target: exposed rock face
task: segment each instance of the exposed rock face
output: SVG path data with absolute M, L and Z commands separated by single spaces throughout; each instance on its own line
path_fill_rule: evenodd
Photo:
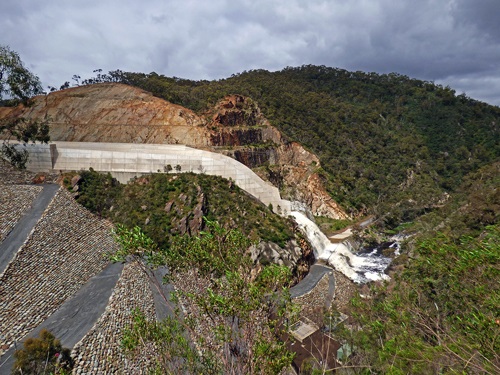
M 211 117 L 211 122 L 207 125 L 211 131 L 211 142 L 213 146 L 241 146 L 264 143 L 277 144 L 281 143 L 281 134 L 275 128 L 271 127 L 267 119 L 263 116 L 255 102 L 248 98 L 238 95 L 233 95 L 225 98 L 219 102 L 217 106 L 207 113 L 207 117 Z
M 202 189 L 197 185 L 197 203 L 193 210 L 191 220 L 189 220 L 189 233 L 194 234 L 198 234 L 203 227 L 203 217 L 206 213 L 206 199 L 205 194 L 200 190 Z
M 212 118 L 211 128 L 219 131 L 212 134 L 211 141 L 214 146 L 232 146 L 231 150 L 216 150 L 232 157 L 251 168 L 267 165 L 269 167 L 264 171 L 256 171 L 260 176 L 268 180 L 278 187 L 284 193 L 283 198 L 300 201 L 307 204 L 314 215 L 319 215 L 337 219 L 344 219 L 348 216 L 329 195 L 326 190 L 319 174 L 315 172 L 320 166 L 320 161 L 315 155 L 305 149 L 298 143 L 285 141 L 278 130 L 270 125 L 268 121 L 263 117 L 258 108 L 252 100 L 237 95 L 226 98 L 219 103 Z
M 318 173 L 316 172 L 320 166 L 319 159 L 313 154 L 304 149 L 300 144 L 293 142 L 279 147 L 277 154 L 277 164 L 280 168 L 283 181 L 285 194 L 284 198 L 301 201 L 309 207 L 314 215 L 319 216 L 326 216 L 335 219 L 345 219 L 349 217 L 330 196 L 325 189 L 322 179 Z
M 250 256 L 256 267 L 256 271 L 259 267 L 259 265 L 264 265 L 271 263 L 286 266 L 297 276 L 299 282 L 309 271 L 310 266 L 314 263 L 314 256 L 313 251 L 305 240 L 301 238 L 297 240 L 289 240 L 283 248 L 274 243 L 263 241 L 250 247 Z
M 197 186 L 197 192 L 196 197 L 189 197 L 184 194 L 180 194 L 177 200 L 173 200 L 166 203 L 164 210 L 168 213 L 172 210 L 176 211 L 176 216 L 181 218 L 172 223 L 172 227 L 171 232 L 183 235 L 187 233 L 191 235 L 198 235 L 204 227 L 203 217 L 207 214 L 206 197 L 200 186 Z M 186 212 L 184 207 L 193 207 L 192 210 Z M 193 204 L 193 200 L 195 200 L 196 204 Z
M 331 197 L 326 191 L 323 183 L 319 174 L 313 172 L 308 178 L 305 185 L 302 190 L 299 186 L 299 191 L 303 192 L 303 201 L 310 206 L 312 211 L 315 215 L 328 217 L 336 219 L 347 219 L 348 215 L 343 210 Z
M 197 146 L 205 146 L 209 144 L 208 135 L 204 128 L 199 128 L 204 122 L 199 116 L 187 109 L 167 102 L 139 89 L 127 85 L 106 83 L 102 84 L 77 87 L 55 92 L 45 96 L 36 97 L 31 107 L 0 108 L 0 119 L 11 114 L 41 119 L 47 116 L 50 121 L 50 136 L 52 140 L 88 142 L 160 143 L 179 143 Z
M 255 172 L 280 188 L 285 198 L 302 201 L 308 205 L 314 215 L 320 215 L 338 219 L 347 217 L 346 213 L 334 202 L 324 188 L 322 180 L 315 170 L 320 167 L 319 159 L 298 144 L 287 142 L 278 130 L 270 125 L 254 101 L 239 95 L 229 96 L 220 101 L 214 108 L 200 116 L 190 110 L 155 97 L 143 90 L 126 85 L 113 83 L 105 83 L 67 89 L 35 98 L 31 107 L 0 108 L 0 118 L 22 116 L 39 119 L 50 118 L 50 136 L 52 140 L 90 142 L 152 143 L 183 144 L 193 147 L 207 149 L 232 157 L 251 168 L 266 166 Z M 196 225 L 187 220 L 181 231 Z
M 292 269 L 302 257 L 302 250 L 295 240 L 291 240 L 287 245 L 285 249 L 280 248 L 277 244 L 266 242 L 261 242 L 258 244 L 251 247 L 251 257 L 254 262 L 266 263 L 272 263 L 286 266 Z

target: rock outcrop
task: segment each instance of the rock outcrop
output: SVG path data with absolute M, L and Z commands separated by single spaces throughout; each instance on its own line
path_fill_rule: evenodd
M 113 83 L 105 83 L 93 85 L 76 87 L 34 98 L 30 107 L 0 108 L 0 118 L 23 116 L 34 119 L 48 119 L 50 124 L 50 138 L 56 141 L 181 144 L 217 152 L 230 156 L 251 168 L 257 168 L 257 173 L 280 188 L 285 198 L 302 201 L 307 204 L 313 214 L 339 219 L 346 218 L 347 214 L 335 203 L 325 189 L 320 175 L 316 173 L 320 166 L 319 159 L 300 145 L 286 140 L 277 129 L 270 125 L 255 102 L 240 95 L 229 96 L 223 99 L 212 109 L 200 115 L 190 110 L 155 97 L 145 91 L 128 85 Z
M 282 178 L 283 190 L 285 199 L 296 200 L 304 203 L 310 208 L 312 213 L 316 216 L 324 216 L 336 219 L 345 219 L 349 217 L 336 202 L 331 197 L 327 192 L 324 186 L 323 179 L 318 172 L 320 168 L 320 161 L 315 155 L 303 148 L 300 144 L 294 142 L 282 145 L 278 148 L 276 164 Z
M 128 85 L 109 83 L 95 85 L 81 86 L 51 93 L 45 96 L 37 96 L 29 107 L 21 106 L 14 108 L 0 108 L 0 118 L 22 115 L 28 118 L 37 119 L 49 119 L 51 140 L 87 142 L 159 143 L 177 143 L 194 145 L 198 147 L 210 145 L 207 131 L 202 127 L 204 120 L 193 112 L 187 109 L 155 97 L 144 91 Z
M 276 244 L 271 242 L 267 242 L 263 241 L 250 247 L 250 256 L 255 265 L 256 269 L 259 270 L 259 267 L 269 264 L 276 264 L 288 267 L 296 276 L 299 282 L 309 271 L 309 267 L 315 262 L 313 251 L 307 242 L 301 238 L 287 241 L 283 248 Z

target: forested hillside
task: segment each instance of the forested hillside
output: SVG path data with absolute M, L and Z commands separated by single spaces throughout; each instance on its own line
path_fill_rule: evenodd
M 482 168 L 466 177 L 453 198 L 440 208 L 419 218 L 412 229 L 414 235 L 396 262 L 405 265 L 393 273 L 391 282 L 384 285 L 372 285 L 369 299 L 358 298 L 352 302 L 351 311 L 362 330 L 345 330 L 341 333 L 349 343 L 357 347 L 357 353 L 348 364 L 388 374 L 455 374 L 496 374 L 500 373 L 500 253 L 500 162 Z
M 298 142 L 319 156 L 322 168 L 308 162 L 322 177 L 330 195 L 354 216 L 373 214 L 379 227 L 365 229 L 376 241 L 405 229 L 406 241 L 390 268 L 391 281 L 363 285 L 351 303 L 318 312 L 321 329 L 341 342 L 343 353 L 338 374 L 500 374 L 500 108 L 477 102 L 448 88 L 400 75 L 353 72 L 321 66 L 305 66 L 274 72 L 259 70 L 246 72 L 218 81 L 193 81 L 159 75 L 115 71 L 82 81 L 86 84 L 112 81 L 137 86 L 178 105 L 187 107 L 208 118 L 214 115 L 210 110 L 222 98 L 229 94 L 247 95 L 262 113 L 289 140 Z M 311 261 L 311 250 L 289 219 L 280 217 L 236 187 L 232 181 L 200 174 L 173 174 L 171 165 L 161 174 L 136 178 L 130 185 L 119 185 L 112 177 L 89 170 L 61 175 L 62 182 L 82 205 L 117 224 L 116 236 L 122 247 L 110 259 L 123 261 L 134 257 L 150 268 L 166 264 L 173 273 L 167 277 L 177 288 L 176 298 L 183 303 L 185 320 L 146 321 L 142 314 L 134 314 L 135 324 L 124 333 L 122 346 L 141 357 L 156 358 L 157 373 L 280 373 L 291 365 L 294 356 L 286 347 L 282 330 L 296 320 L 296 308 L 290 303 L 289 286 L 306 272 Z M 300 373 L 330 373 L 328 357 L 337 355 L 326 349 L 326 362 L 311 357 L 310 367 Z M 17 72 L 36 85 L 18 98 L 22 99 L 42 90 L 37 78 L 18 67 Z M 8 117 L 3 127 L 15 136 L 23 117 L 11 123 Z M 341 311 L 350 317 L 342 323 L 332 326 L 332 318 L 339 318 Z M 27 132 L 32 134 L 38 123 L 27 121 Z M 343 286 L 335 277 L 335 294 Z M 249 252 L 250 241 L 261 243 Z
M 150 74 L 114 72 L 84 82 L 118 81 L 138 86 L 174 103 L 182 105 L 208 116 L 208 109 L 227 94 L 243 94 L 257 102 L 264 116 L 290 140 L 298 141 L 319 156 L 323 170 L 320 171 L 332 196 L 354 215 L 375 214 L 387 234 L 397 232 L 403 222 L 411 235 L 392 267 L 391 282 L 363 287 L 363 296 L 353 300 L 348 312 L 351 318 L 345 325 L 336 328 L 334 334 L 355 353 L 344 362 L 344 373 L 424 374 L 461 373 L 496 374 L 500 372 L 499 344 L 500 330 L 500 244 L 499 240 L 500 196 L 500 108 L 476 101 L 445 87 L 395 74 L 381 75 L 314 66 L 304 66 L 271 73 L 263 70 L 245 72 L 220 81 L 193 81 Z
M 120 184 L 108 174 L 102 174 L 92 170 L 64 174 L 63 183 L 69 190 L 74 192 L 75 199 L 86 208 L 127 228 L 138 227 L 161 248 L 167 249 L 175 238 L 185 235 L 195 237 L 199 236 L 205 230 L 207 222 L 218 222 L 221 227 L 228 229 L 238 228 L 255 246 L 252 253 L 253 260 L 263 264 L 276 263 L 285 264 L 299 279 L 307 270 L 312 256 L 307 247 L 301 249 L 300 243 L 304 243 L 293 221 L 275 214 L 267 207 L 240 189 L 236 184 L 221 177 L 190 173 L 170 174 L 155 174 L 138 178 L 127 184 Z M 270 251 L 270 245 L 274 250 Z
M 167 77 L 153 73 L 147 74 L 116 71 L 83 82 L 88 83 L 110 80 L 123 82 L 143 88 L 162 98 L 202 113 L 224 96 L 236 93 L 248 96 L 257 102 L 265 116 L 291 140 L 300 142 L 320 157 L 330 194 L 347 209 L 356 214 L 369 212 L 384 215 L 386 223 L 390 226 L 409 220 L 442 204 L 446 192 L 454 192 L 466 174 L 498 159 L 500 152 L 500 108 L 476 101 L 464 95 L 458 95 L 450 88 L 392 73 L 386 75 L 349 71 L 321 66 L 304 66 L 275 72 L 260 70 L 246 72 L 218 81 L 194 81 Z

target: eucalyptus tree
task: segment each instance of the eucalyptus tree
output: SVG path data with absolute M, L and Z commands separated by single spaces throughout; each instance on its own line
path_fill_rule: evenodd
M 21 59 L 18 53 L 12 50 L 7 46 L 0 45 L 0 104 L 11 106 L 21 104 L 28 106 L 31 104 L 31 97 L 44 93 L 39 78 L 27 69 Z M 42 121 L 34 120 L 24 117 L 9 117 L 0 119 L 0 137 L 3 141 L 0 150 L 0 157 L 20 169 L 24 169 L 28 160 L 28 152 L 24 149 L 19 148 L 9 142 L 14 139 L 25 145 L 30 142 L 38 142 L 47 143 L 49 140 L 49 133 L 48 118 Z

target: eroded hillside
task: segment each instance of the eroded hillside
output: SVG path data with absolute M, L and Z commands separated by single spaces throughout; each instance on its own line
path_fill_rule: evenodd
M 322 177 L 318 174 L 320 163 L 318 158 L 297 143 L 287 141 L 275 127 L 271 126 L 258 107 L 251 99 L 238 95 L 230 95 L 218 102 L 216 106 L 199 115 L 190 110 L 155 97 L 143 90 L 122 84 L 104 83 L 73 88 L 34 98 L 31 106 L 7 107 L 0 108 L 0 118 L 23 116 L 32 119 L 48 119 L 50 127 L 50 138 L 54 141 L 140 143 L 181 144 L 222 153 L 232 157 L 251 168 L 255 168 L 259 175 L 279 187 L 284 198 L 304 202 L 314 214 L 337 219 L 346 219 L 347 215 L 325 190 Z

